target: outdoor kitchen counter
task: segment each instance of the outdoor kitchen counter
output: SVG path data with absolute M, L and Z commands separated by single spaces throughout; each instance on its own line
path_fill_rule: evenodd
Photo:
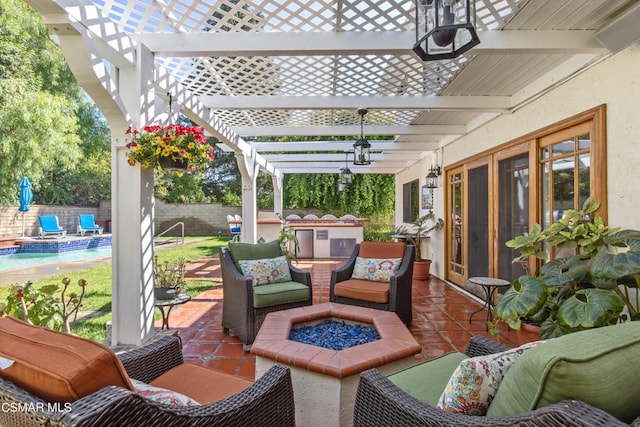
M 303 219 L 287 220 L 287 226 L 291 228 L 298 238 L 300 248 L 297 254 L 297 258 L 346 258 L 350 256 L 356 244 L 360 243 L 363 239 L 363 224 L 370 220 L 366 218 L 344 219 L 339 218 L 335 219 L 320 219 Z

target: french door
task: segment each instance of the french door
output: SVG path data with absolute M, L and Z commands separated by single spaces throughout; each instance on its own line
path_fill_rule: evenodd
M 477 276 L 499 277 L 511 281 L 523 274 L 526 268 L 524 264 L 512 264 L 512 260 L 515 256 L 513 250 L 505 246 L 505 242 L 528 230 L 529 216 L 529 154 L 526 146 L 522 146 L 517 150 L 513 149 L 478 159 L 468 163 L 464 167 L 448 172 L 447 177 L 449 198 L 448 205 L 453 214 L 447 234 L 448 244 L 451 249 L 448 253 L 448 279 L 461 285 L 465 284 L 466 278 Z
M 446 279 L 465 287 L 467 277 L 480 276 L 498 277 L 512 282 L 523 274 L 534 272 L 538 265 L 534 259 L 519 263 L 511 262 L 518 254 L 504 244 L 517 236 L 525 234 L 536 222 L 545 228 L 560 218 L 566 209 L 579 209 L 588 197 L 601 204 L 597 214 L 607 221 L 606 172 L 606 145 L 605 106 L 600 106 L 457 164 L 446 168 L 446 201 L 448 221 L 446 231 Z

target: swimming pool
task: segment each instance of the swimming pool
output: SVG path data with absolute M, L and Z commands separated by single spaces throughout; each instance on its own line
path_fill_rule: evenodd
M 29 267 L 45 264 L 54 263 L 74 261 L 80 261 L 107 256 L 111 256 L 112 250 L 111 246 L 104 246 L 100 247 L 56 253 L 18 253 L 0 256 L 0 271 Z

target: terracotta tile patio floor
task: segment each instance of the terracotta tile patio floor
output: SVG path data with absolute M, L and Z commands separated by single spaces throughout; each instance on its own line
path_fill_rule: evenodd
M 250 353 L 244 352 L 242 344 L 236 336 L 223 334 L 221 324 L 223 300 L 219 260 L 216 255 L 189 264 L 187 277 L 194 279 L 218 280 L 217 284 L 171 312 L 170 321 L 171 328 L 182 338 L 185 361 L 191 363 L 224 371 L 251 380 L 255 378 L 255 357 Z M 433 277 L 426 281 L 413 281 L 413 322 L 409 329 L 422 348 L 421 353 L 415 356 L 417 362 L 455 350 L 464 352 L 468 340 L 474 335 L 489 335 L 485 330 L 485 312 L 477 313 L 470 325 L 468 316 L 483 305 L 454 286 Z M 345 260 L 300 260 L 296 266 L 311 272 L 315 304 L 329 302 L 329 287 L 331 272 L 342 264 Z M 536 335 L 512 331 L 503 331 L 500 340 L 507 345 L 512 346 L 537 339 Z M 157 322 L 156 326 L 161 327 L 161 322 Z

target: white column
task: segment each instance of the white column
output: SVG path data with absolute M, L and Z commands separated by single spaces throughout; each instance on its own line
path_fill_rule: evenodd
M 259 166 L 254 155 L 236 154 L 237 161 L 242 179 L 242 216 L 243 220 L 242 227 L 242 241 L 249 243 L 257 243 L 257 220 L 256 183 L 259 170 Z M 251 153 L 255 153 L 254 149 Z
M 276 175 L 272 175 L 272 179 L 274 194 L 274 212 L 282 215 L 283 211 L 283 174 L 278 174 Z
M 140 345 L 153 335 L 154 296 L 153 291 L 153 237 L 154 233 L 153 208 L 154 204 L 153 189 L 153 169 L 142 170 L 139 165 L 131 167 L 126 160 L 124 147 L 114 147 L 112 163 L 112 231 L 113 235 L 112 264 L 112 345 Z
M 112 219 L 113 230 L 112 327 L 112 345 L 141 345 L 154 334 L 153 260 L 154 252 L 153 242 L 154 230 L 154 182 L 152 169 L 143 170 L 139 165 L 132 166 L 127 163 L 124 146 L 126 142 L 124 119 L 115 120 L 121 128 L 113 129 L 114 123 L 110 123 L 114 137 L 112 147 Z M 129 112 L 131 124 L 137 128 L 154 122 L 154 93 L 152 89 L 154 73 L 154 55 L 146 48 L 140 46 L 137 51 L 137 63 L 134 69 L 120 70 L 118 91 Z

